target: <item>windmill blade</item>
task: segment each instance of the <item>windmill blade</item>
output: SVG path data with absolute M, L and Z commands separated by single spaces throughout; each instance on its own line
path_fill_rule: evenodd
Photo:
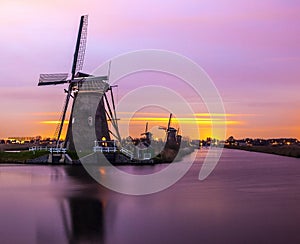
M 60 138 L 63 128 L 65 120 L 66 114 L 68 107 L 69 102 L 71 95 L 71 90 L 69 87 L 68 92 L 68 94 L 67 94 L 64 106 L 61 117 L 61 120 L 58 132 L 57 139 L 57 147 L 59 146 L 59 142 Z
M 146 135 L 148 132 L 148 122 L 146 122 L 145 132 L 140 135 Z
M 59 130 L 60 132 L 61 123 L 63 117 L 63 113 L 67 102 L 68 100 L 66 96 L 63 106 L 62 107 L 62 108 L 59 119 L 58 120 L 60 123 L 58 124 L 57 124 L 53 138 L 57 139 L 58 138 Z
M 67 83 L 68 73 L 59 73 L 55 74 L 40 74 L 40 76 L 38 86 L 49 85 L 54 85 Z
M 148 131 L 148 121 L 146 124 L 145 133 L 149 132 Z
M 148 122 L 146 122 L 145 132 L 141 134 L 141 136 L 146 135 L 147 135 L 148 131 Z
M 82 70 L 84 59 L 85 52 L 87 39 L 87 33 L 88 19 L 88 15 L 84 15 L 86 16 L 81 16 L 77 40 L 74 56 L 72 68 L 72 80 L 74 79 L 75 75 L 78 71 Z
M 170 115 L 168 123 L 167 130 L 169 131 L 172 117 L 172 113 L 170 113 Z
M 167 128 L 162 126 L 158 126 L 160 127 L 157 129 L 163 130 L 167 130 Z

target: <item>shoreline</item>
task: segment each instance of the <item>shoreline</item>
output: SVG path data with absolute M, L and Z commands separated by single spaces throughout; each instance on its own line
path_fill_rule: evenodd
M 23 148 L 18 147 L 21 145 L 14 145 L 9 147 L 9 151 L 0 150 L 0 165 L 4 164 L 33 165 L 77 165 L 81 164 L 79 160 L 75 157 L 74 153 L 70 152 L 70 155 L 73 160 L 68 162 L 64 162 L 50 163 L 48 162 L 49 152 L 45 151 L 31 151 L 23 150 L 29 147 L 22 144 Z M 124 165 L 145 165 L 166 164 L 171 162 L 164 162 L 159 160 L 155 162 L 128 162 L 126 163 L 122 162 L 118 163 L 118 162 L 112 163 L 117 166 Z M 175 161 L 179 161 L 185 156 L 193 152 L 195 150 L 192 148 L 185 148 L 179 151 Z
M 283 156 L 287 157 L 300 158 L 300 147 L 298 146 L 291 145 L 287 146 L 231 146 L 227 145 L 223 147 L 227 149 L 242 150 L 252 152 L 264 153 L 276 155 Z
M 19 153 L 8 152 L 0 151 L 0 165 L 4 164 L 8 164 L 15 165 L 13 164 L 26 165 L 70 165 L 67 163 L 47 163 L 47 158 L 50 153 L 43 151 L 38 151 L 34 153 L 29 151 L 23 151 L 19 146 L 21 145 L 15 145 L 15 148 L 11 147 L 9 148 L 12 149 L 17 150 L 21 149 L 21 152 Z M 296 158 L 300 158 L 300 146 L 295 145 L 283 146 L 241 146 L 225 145 L 224 148 L 227 149 L 241 150 L 245 151 L 263 153 Z M 176 161 L 180 161 L 183 157 L 191 153 L 192 151 L 188 152 L 180 151 L 178 157 Z M 131 163 L 121 164 L 116 163 L 117 166 L 124 165 L 143 165 L 143 163 Z M 74 160 L 74 165 L 78 165 L 77 160 Z M 159 162 L 158 164 L 164 164 L 168 162 Z

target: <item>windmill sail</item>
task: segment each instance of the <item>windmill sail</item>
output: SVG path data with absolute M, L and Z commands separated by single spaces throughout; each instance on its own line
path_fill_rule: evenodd
M 84 15 L 86 16 L 81 16 L 81 19 L 79 27 L 78 36 L 75 50 L 74 55 L 74 57 L 72 69 L 72 79 L 74 79 L 75 75 L 78 71 L 82 70 L 83 66 L 85 52 L 87 39 L 87 33 L 88 19 L 88 15 Z
M 64 113 L 64 111 L 67 103 L 68 103 L 69 99 L 69 97 L 67 96 L 63 105 L 63 107 L 62 111 L 60 115 L 60 117 L 58 121 L 62 121 L 64 116 L 65 111 Z M 58 138 L 58 135 L 61 134 L 61 124 L 59 124 L 61 123 L 57 124 L 54 135 L 54 138 Z
M 76 72 L 82 69 L 83 65 L 84 58 L 86 45 L 87 37 L 88 16 L 86 14 L 85 16 L 81 16 L 81 17 L 76 45 L 72 69 L 72 75 L 71 80 L 74 80 Z M 66 100 L 60 125 L 57 138 L 57 146 L 61 135 L 68 106 L 71 95 L 72 89 L 72 82 L 69 86 Z M 68 138 L 65 139 L 68 140 Z
M 60 73 L 56 74 L 40 74 L 40 76 L 38 86 L 47 85 L 54 85 L 67 83 L 68 73 Z

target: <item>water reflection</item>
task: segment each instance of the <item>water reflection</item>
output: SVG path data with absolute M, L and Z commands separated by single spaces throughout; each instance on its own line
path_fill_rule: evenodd
M 64 223 L 66 232 L 68 237 L 69 243 L 96 243 L 103 242 L 104 231 L 104 227 L 103 204 L 97 199 L 90 199 L 86 198 L 84 199 L 79 197 L 75 198 L 68 198 L 69 208 L 69 215 L 67 214 L 66 209 L 62 209 L 62 215 L 64 219 Z
M 103 243 L 105 232 L 104 203 L 99 196 L 98 184 L 93 184 L 92 180 L 85 173 L 84 169 L 80 167 L 60 167 L 24 166 L 8 166 L 6 167 L 0 166 L 0 214 L 1 218 L 0 223 L 0 243 Z
M 299 159 L 286 158 L 277 156 L 225 150 L 221 160 L 214 172 L 203 182 L 198 181 L 198 176 L 202 161 L 203 155 L 199 157 L 188 173 L 172 187 L 160 193 L 144 196 L 130 196 L 114 193 L 101 186 L 90 177 L 82 167 L 66 166 L 51 167 L 47 166 L 0 166 L 0 243 L 59 243 L 131 243 L 268 243 L 300 243 L 300 204 L 300 170 Z M 128 168 L 125 170 L 146 174 L 157 171 L 160 166 Z M 109 173 L 100 170 L 99 174 Z
M 104 226 L 105 221 L 104 216 L 104 205 L 102 201 L 96 197 L 98 188 L 97 185 L 91 185 L 95 187 L 90 186 L 87 192 L 81 191 L 70 197 L 65 200 L 61 205 L 61 215 L 63 219 L 64 227 L 66 234 L 69 243 L 104 243 L 104 233 L 105 235 Z M 65 170 L 68 176 L 72 176 L 77 185 L 83 185 L 87 183 L 92 181 L 89 177 L 85 172 L 83 168 L 79 167 L 66 167 Z

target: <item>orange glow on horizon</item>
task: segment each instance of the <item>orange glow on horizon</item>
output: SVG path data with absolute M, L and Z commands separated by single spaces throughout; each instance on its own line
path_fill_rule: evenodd
M 60 124 L 61 122 L 62 121 L 55 120 L 51 121 L 51 120 L 47 121 L 41 121 L 38 123 L 45 124 Z M 66 120 L 65 122 L 64 120 L 64 124 L 68 124 L 70 122 Z
M 183 124 L 187 124 L 194 125 L 192 124 L 202 125 L 213 125 L 211 124 L 220 125 L 234 125 L 241 124 L 244 122 L 231 120 L 211 119 L 205 118 L 198 119 L 200 118 L 177 118 L 176 120 L 174 119 L 177 123 Z M 168 122 L 169 118 L 132 118 L 130 119 L 121 119 L 119 123 L 126 122 L 131 121 L 129 122 L 134 122 L 138 124 L 143 124 L 148 121 L 157 122 Z
M 217 126 L 230 126 L 243 125 L 245 121 L 238 120 L 238 118 L 234 119 L 226 120 L 227 116 L 231 118 L 241 116 L 240 114 L 214 114 L 212 115 L 208 113 L 197 113 L 193 115 L 193 117 L 186 115 L 179 118 L 177 117 L 173 117 L 171 123 L 171 127 L 177 128 L 181 127 L 181 131 L 183 136 L 188 137 L 195 139 L 194 137 L 199 137 L 199 131 L 202 139 L 206 139 L 207 137 L 211 137 L 212 131 L 212 125 Z M 127 131 L 124 126 L 129 125 L 130 129 L 129 135 L 133 136 L 139 136 L 143 132 L 144 128 L 146 122 L 149 122 L 149 128 L 163 126 L 167 126 L 169 118 L 166 114 L 160 113 L 154 113 L 138 112 L 133 115 L 136 117 L 126 117 L 127 114 L 131 114 L 127 112 L 119 112 L 124 116 L 118 122 L 120 131 Z M 55 131 L 55 126 L 60 124 L 62 121 L 54 120 L 45 120 L 43 121 L 39 121 L 39 123 L 45 125 L 44 129 L 47 135 L 51 134 L 50 130 Z M 63 135 L 64 137 L 67 126 L 65 126 Z M 66 125 L 70 122 L 67 119 L 64 124 Z M 128 135 L 123 135 L 123 137 L 127 137 Z M 129 134 L 126 132 L 124 132 L 124 134 Z
M 253 116 L 258 116 L 255 114 L 228 114 L 230 113 L 223 114 L 219 114 L 215 113 L 217 114 L 209 113 L 195 113 L 194 116 L 199 117 L 226 117 L 224 118 L 229 117 L 238 117 Z

